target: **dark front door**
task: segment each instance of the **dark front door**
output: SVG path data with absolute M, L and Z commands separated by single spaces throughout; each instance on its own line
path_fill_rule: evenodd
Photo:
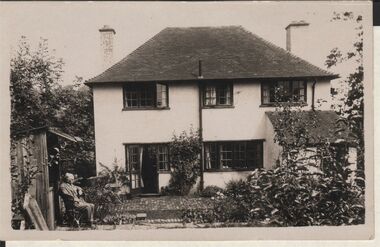
M 143 185 L 143 193 L 158 193 L 158 183 L 157 162 L 157 154 L 156 147 L 152 145 L 144 145 L 143 147 L 142 164 L 142 169 L 141 173 Z

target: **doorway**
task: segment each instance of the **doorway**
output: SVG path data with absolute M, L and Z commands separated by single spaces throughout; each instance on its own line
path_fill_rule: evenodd
M 127 170 L 130 180 L 131 188 L 131 192 L 135 194 L 143 193 L 148 194 L 154 194 L 159 192 L 158 164 L 159 163 L 158 148 L 159 145 L 155 144 L 141 144 L 137 145 L 126 145 L 127 159 Z
M 158 182 L 157 161 L 157 154 L 156 147 L 153 145 L 144 145 L 143 147 L 142 164 L 142 169 L 141 173 L 142 179 L 144 185 L 142 193 L 158 193 Z

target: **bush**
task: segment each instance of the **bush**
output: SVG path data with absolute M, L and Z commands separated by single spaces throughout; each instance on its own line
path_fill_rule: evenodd
M 223 189 L 217 186 L 208 186 L 204 188 L 205 189 L 198 194 L 202 197 L 210 197 L 208 198 L 214 197 L 216 196 L 218 192 L 222 192 L 223 190 Z
M 195 184 L 200 173 L 200 162 L 199 158 L 201 150 L 201 144 L 199 136 L 199 133 L 190 131 L 189 135 L 185 132 L 178 136 L 174 136 L 172 141 L 169 145 L 170 158 L 171 168 L 171 177 L 168 186 L 161 189 L 163 194 L 174 195 L 187 195 Z
M 340 225 L 363 224 L 365 215 L 364 206 L 364 191 L 354 183 L 343 179 L 338 176 L 329 176 L 322 174 L 304 174 L 304 167 L 300 167 L 298 171 L 290 171 L 284 167 L 279 167 L 272 170 L 257 170 L 245 180 L 233 181 L 228 184 L 224 192 L 217 194 L 214 210 L 214 221 L 227 222 L 248 222 L 265 223 L 269 225 L 288 226 L 329 225 Z
M 103 168 L 98 177 L 91 178 L 87 179 L 88 184 L 89 186 L 83 188 L 86 202 L 95 203 L 95 220 L 101 223 L 121 222 L 128 219 L 125 217 L 120 215 L 123 210 L 118 210 L 118 208 L 122 207 L 122 203 L 125 202 L 128 197 L 127 193 L 129 184 L 129 179 L 128 179 L 126 171 L 115 163 L 113 165 L 113 169 L 108 168 L 108 167 L 101 164 Z

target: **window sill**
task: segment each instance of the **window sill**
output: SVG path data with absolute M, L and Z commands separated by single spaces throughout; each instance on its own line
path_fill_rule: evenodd
M 250 171 L 254 171 L 256 169 L 260 169 L 257 167 L 253 168 L 230 168 L 214 169 L 207 169 L 203 172 L 237 172 Z
M 232 105 L 216 105 L 214 106 L 202 106 L 202 109 L 217 109 L 232 108 L 236 108 Z
M 262 104 L 258 106 L 261 107 L 275 107 L 283 105 L 292 106 L 299 106 L 304 107 L 309 105 L 306 103 L 279 103 L 277 104 L 273 103 L 269 103 L 267 104 Z
M 170 107 L 140 107 L 138 108 L 122 108 L 122 111 L 133 111 L 148 110 L 170 110 Z

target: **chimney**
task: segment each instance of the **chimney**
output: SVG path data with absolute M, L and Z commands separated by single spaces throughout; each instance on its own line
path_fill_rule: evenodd
M 105 25 L 100 29 L 99 30 L 100 34 L 102 61 L 102 69 L 104 70 L 108 69 L 112 64 L 113 66 L 113 53 L 114 39 L 114 35 L 116 34 L 115 30 L 107 25 Z
M 286 32 L 286 50 L 293 53 L 297 54 L 299 50 L 302 50 L 305 44 L 304 41 L 306 40 L 304 39 L 308 37 L 308 34 L 306 34 L 307 28 L 310 24 L 308 23 L 303 20 L 299 21 L 294 21 L 292 22 L 285 28 Z

